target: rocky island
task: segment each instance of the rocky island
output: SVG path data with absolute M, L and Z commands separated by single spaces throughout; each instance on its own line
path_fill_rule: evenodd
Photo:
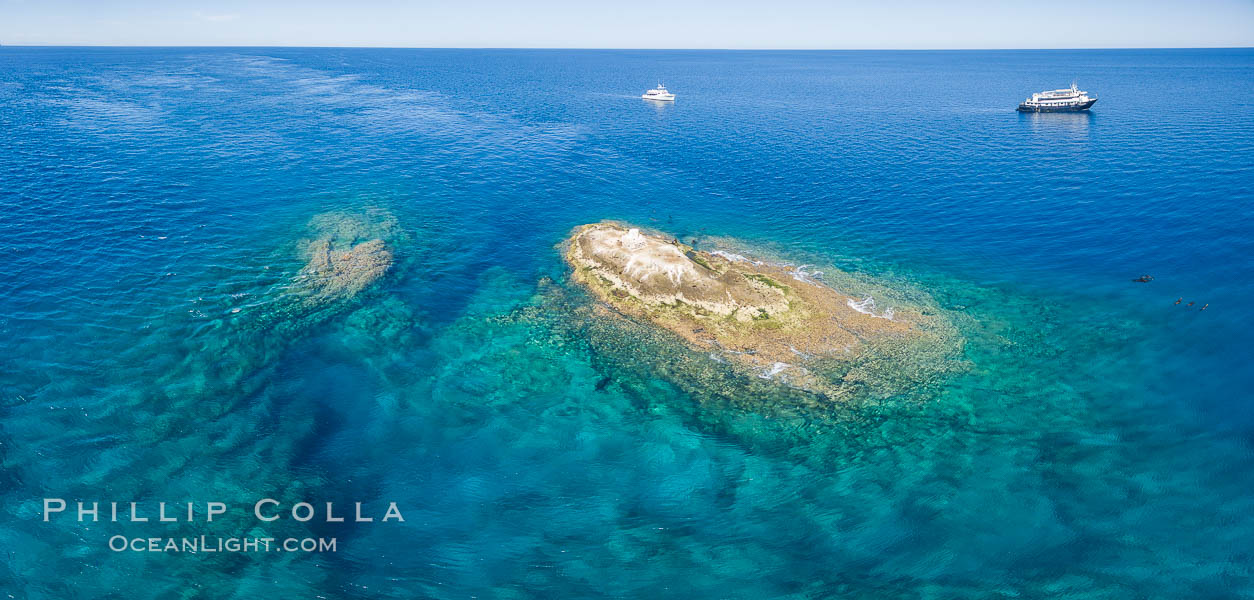
M 700 251 L 664 235 L 644 232 L 627 224 L 604 222 L 577 227 L 567 240 L 563 257 L 573 269 L 573 279 L 615 310 L 673 332 L 694 348 L 710 352 L 712 357 L 743 366 L 762 378 L 773 378 L 799 388 L 831 395 L 846 395 L 851 385 L 866 381 L 869 362 L 877 368 L 887 361 L 909 368 L 912 354 L 937 342 L 941 323 L 926 311 L 906 309 L 876 311 L 873 300 L 846 294 L 817 280 L 798 267 L 754 259 L 724 251 Z

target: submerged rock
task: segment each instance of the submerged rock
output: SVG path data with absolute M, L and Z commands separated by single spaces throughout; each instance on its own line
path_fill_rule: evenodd
M 619 223 L 605 222 L 577 227 L 567 241 L 563 257 L 574 270 L 572 278 L 618 312 L 642 320 L 678 335 L 688 346 L 708 354 L 712 360 L 725 360 L 765 379 L 779 380 L 795 387 L 832 396 L 848 396 L 856 387 L 876 386 L 877 395 L 889 394 L 936 371 L 942 357 L 959 347 L 953 328 L 933 313 L 906 306 L 877 310 L 871 298 L 845 294 L 819 281 L 802 268 L 753 259 L 735 253 L 698 251 L 676 240 Z
M 375 239 L 359 243 L 346 250 L 337 250 L 332 247 L 330 240 L 322 239 L 312 242 L 309 249 L 311 259 L 301 271 L 298 277 L 306 286 L 300 291 L 319 301 L 336 301 L 352 298 L 383 275 L 391 265 L 393 256 L 383 240 Z
M 391 245 L 400 234 L 394 218 L 390 214 L 377 212 L 362 214 L 332 212 L 318 215 L 311 219 L 308 228 L 310 236 L 297 244 L 306 263 L 294 277 L 280 286 L 267 302 L 258 303 L 261 311 L 253 316 L 254 325 L 267 328 L 276 327 L 294 332 L 301 331 L 353 305 L 352 301 L 383 277 L 393 267 L 394 257 Z

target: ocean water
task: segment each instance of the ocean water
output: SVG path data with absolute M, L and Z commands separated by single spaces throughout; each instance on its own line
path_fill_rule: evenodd
M 629 598 L 1254 598 L 1254 335 L 1254 51 L 756 52 L 283 49 L 1 48 L 0 68 L 0 590 L 15 598 Z M 747 249 L 844 275 L 846 290 L 877 296 L 878 305 L 920 303 L 952 323 L 957 338 L 943 374 L 838 406 L 812 406 L 772 382 L 740 376 L 641 324 L 603 313 L 569 281 L 557 247 L 573 226 L 605 219 L 627 220 L 705 247 Z M 233 512 L 212 523 L 42 521 L 42 498 L 110 502 L 227 502 Z M 311 239 L 338 249 L 381 238 L 395 257 L 387 275 L 347 295 L 309 293 L 306 262 Z M 335 537 L 336 552 L 180 554 L 109 550 L 110 536 Z M 1076 80 L 1100 100 L 1089 114 L 1018 115 L 1013 108 L 1027 94 Z M 334 502 L 341 516 L 360 501 L 375 523 L 251 519 L 252 502 Z M 637 96 L 662 77 L 679 100 L 652 105 Z M 405 521 L 378 521 L 395 501 Z

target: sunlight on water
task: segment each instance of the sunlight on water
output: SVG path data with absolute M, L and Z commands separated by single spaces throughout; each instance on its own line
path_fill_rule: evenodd
M 851 299 L 847 301 L 848 306 L 861 313 L 869 315 L 874 317 L 892 320 L 894 312 L 891 307 L 885 308 L 879 315 L 875 314 L 876 306 L 873 296 L 867 296 L 863 299 L 858 301 Z

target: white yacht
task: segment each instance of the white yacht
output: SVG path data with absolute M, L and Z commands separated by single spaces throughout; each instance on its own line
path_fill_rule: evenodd
M 646 100 L 667 101 L 675 101 L 675 95 L 669 92 L 661 82 L 655 89 L 651 89 L 645 92 L 641 97 Z
M 1070 88 L 1046 91 L 1035 93 L 1019 105 L 1017 111 L 1022 112 L 1075 112 L 1087 110 L 1098 100 L 1095 96 L 1089 96 L 1088 92 L 1079 90 L 1074 81 Z

